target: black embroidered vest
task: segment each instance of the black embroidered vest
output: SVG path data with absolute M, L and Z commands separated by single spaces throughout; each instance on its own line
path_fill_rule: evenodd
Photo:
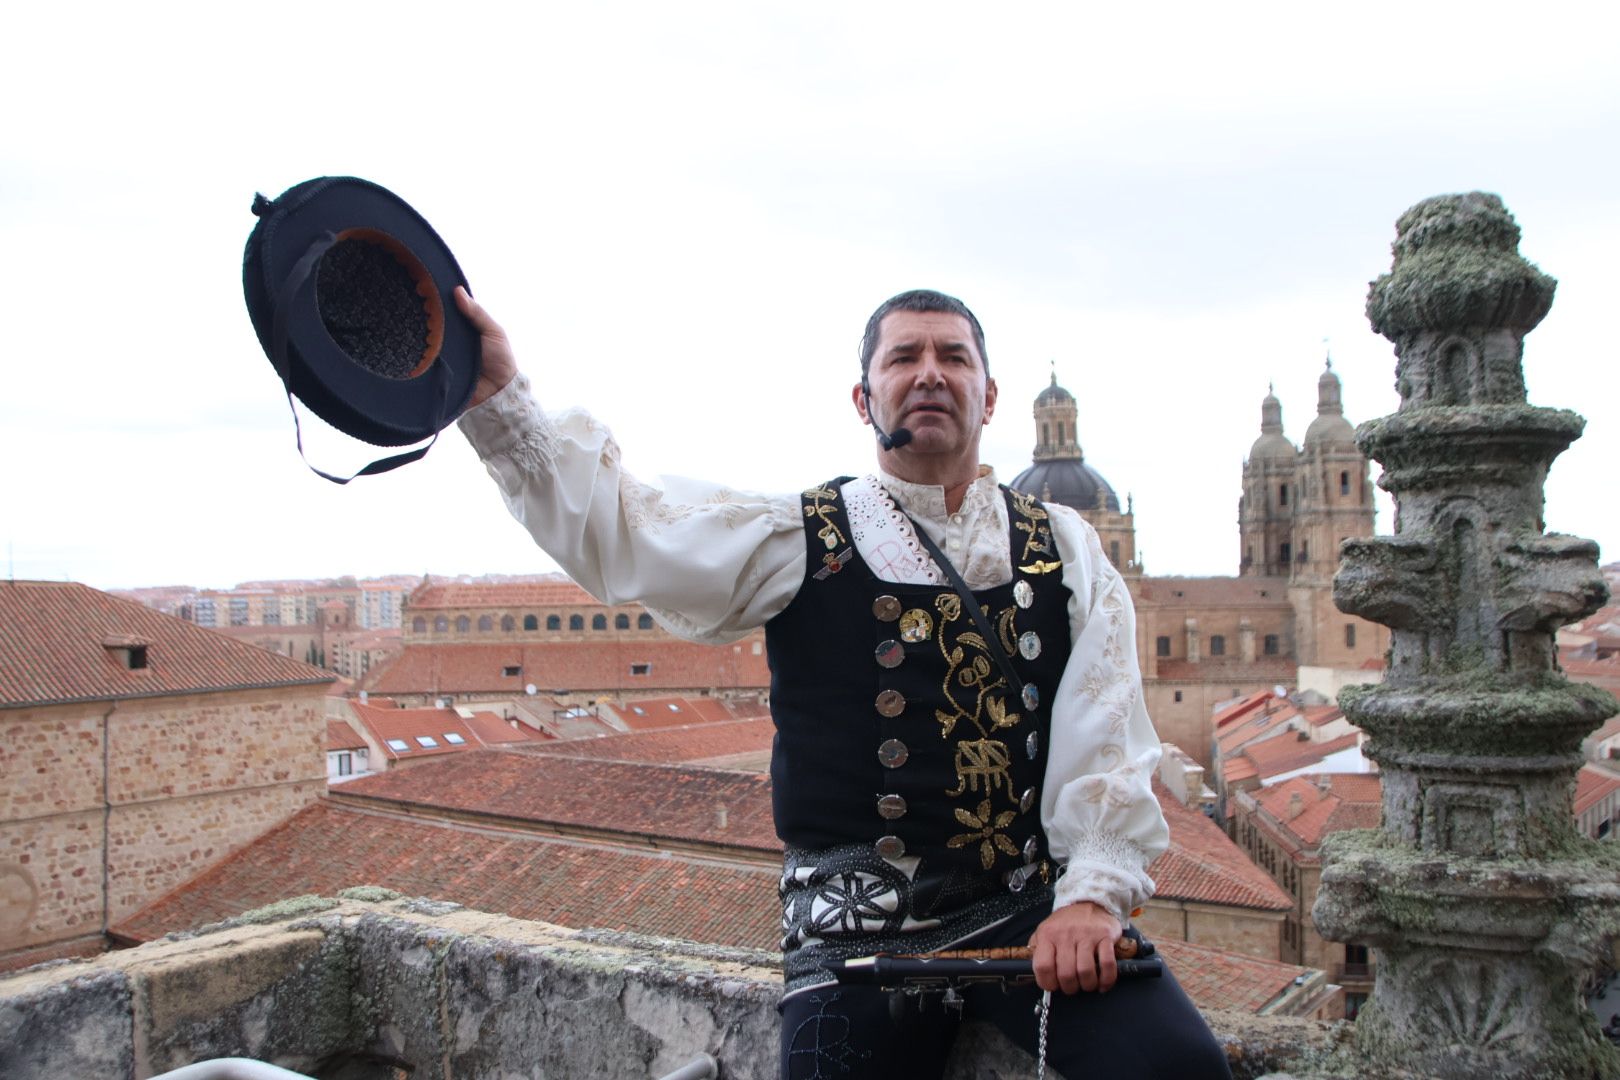
M 1052 701 L 1070 651 L 1069 598 L 1045 509 L 1034 499 L 1006 488 L 1013 581 L 973 594 L 987 614 L 997 640 L 985 642 L 951 586 L 907 585 L 880 581 L 857 552 L 837 480 L 803 493 L 809 563 L 805 580 L 793 602 L 766 627 L 776 733 L 771 766 L 776 831 L 789 849 L 813 850 L 868 844 L 887 860 L 918 856 L 916 914 L 923 915 L 1032 876 L 1050 877 L 1040 807 Z M 1005 651 L 1028 688 L 1024 701 L 1009 686 L 991 649 Z

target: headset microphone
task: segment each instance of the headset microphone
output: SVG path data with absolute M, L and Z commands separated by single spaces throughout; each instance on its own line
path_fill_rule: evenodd
M 865 399 L 868 419 L 876 434 L 880 444 L 885 451 L 891 451 L 907 445 L 913 439 L 913 433 L 905 427 L 896 428 L 892 433 L 885 432 L 878 423 L 872 410 L 870 389 L 868 377 L 862 376 L 862 392 Z

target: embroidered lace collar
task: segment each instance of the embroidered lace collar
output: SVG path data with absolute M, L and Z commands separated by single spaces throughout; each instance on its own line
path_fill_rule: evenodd
M 888 492 L 902 510 L 913 517 L 943 524 L 948 516 L 945 507 L 944 490 L 943 486 L 917 484 L 905 481 L 881 471 L 869 478 Z M 998 483 L 992 468 L 981 464 L 979 476 L 966 490 L 959 512 L 971 518 L 989 509 L 1000 496 Z

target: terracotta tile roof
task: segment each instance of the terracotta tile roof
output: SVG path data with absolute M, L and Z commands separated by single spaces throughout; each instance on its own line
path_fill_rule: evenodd
M 373 671 L 366 681 L 368 690 L 386 694 L 504 694 L 521 697 L 527 684 L 534 684 L 542 692 L 571 691 L 577 693 L 643 694 L 676 689 L 726 688 L 761 689 L 770 686 L 769 672 L 763 652 L 756 656 L 749 646 L 709 646 L 676 640 L 607 640 L 501 644 L 409 644 L 391 664 Z M 632 675 L 632 664 L 648 664 L 645 675 Z M 516 669 L 516 675 L 502 674 L 508 668 Z
M 1293 902 L 1267 874 L 1251 862 L 1214 822 L 1198 811 L 1184 806 L 1155 780 L 1154 789 L 1169 825 L 1171 841 L 1169 849 L 1150 865 L 1148 872 L 1156 884 L 1156 896 L 1166 899 L 1185 900 L 1275 911 L 1288 910 Z
M 1272 698 L 1270 690 L 1263 690 L 1244 696 L 1216 711 L 1212 715 L 1212 723 L 1217 730 L 1229 724 L 1234 723 L 1264 706 L 1265 702 Z
M 706 712 L 699 709 L 697 701 L 678 697 L 636 699 L 621 705 L 611 704 L 604 707 L 632 731 L 691 725 L 698 722 L 733 719 L 718 700 L 708 699 L 706 703 L 709 707 Z
M 711 943 L 775 949 L 780 935 L 777 870 L 682 860 L 663 854 L 596 847 L 530 835 L 370 813 L 322 801 L 113 928 L 115 934 L 141 941 L 225 918 L 293 895 L 330 894 L 354 885 L 377 884 L 406 894 L 454 901 L 475 909 L 581 928 L 609 928 Z
M 364 739 L 360 737 L 348 723 L 330 719 L 326 722 L 327 728 L 326 751 L 341 751 L 367 747 Z
M 347 782 L 340 797 L 418 804 L 447 810 L 646 838 L 651 837 L 718 845 L 774 854 L 782 849 L 773 826 L 768 776 L 690 767 L 571 758 L 548 754 L 508 753 L 481 750 L 452 756 L 403 771 L 393 771 Z
M 1269 1004 L 1293 987 L 1295 978 L 1316 974 L 1314 969 L 1260 959 L 1209 946 L 1174 940 L 1155 940 L 1154 944 L 1162 954 L 1176 978 L 1196 1006 L 1201 1009 L 1230 1009 L 1258 1014 Z
M 512 744 L 542 743 L 551 741 L 551 737 L 520 723 L 515 727 L 496 713 L 485 711 L 480 711 L 461 719 L 464 725 L 472 731 L 477 740 L 486 746 L 498 746 Z
M 1276 607 L 1289 608 L 1287 578 L 1244 577 L 1143 577 L 1136 592 L 1139 606 L 1144 602 L 1169 607 L 1185 605 L 1199 607 L 1222 606 Z
M 1250 743 L 1241 750 L 1242 756 L 1252 761 L 1258 775 L 1264 778 L 1307 767 L 1320 762 L 1331 754 L 1358 747 L 1361 737 L 1360 732 L 1353 731 L 1334 739 L 1318 743 L 1286 735 Z
M 1255 802 L 1277 822 L 1287 839 L 1292 839 L 1295 849 L 1311 856 L 1325 835 L 1345 829 L 1377 828 L 1381 821 L 1381 780 L 1377 774 L 1315 774 L 1292 778 L 1254 793 Z M 1300 811 L 1290 818 L 1296 794 Z M 1269 823 L 1262 820 L 1259 825 L 1269 828 Z
M 405 605 L 414 612 L 430 609 L 491 607 L 496 608 L 524 607 L 602 606 L 600 601 L 574 582 L 565 578 L 555 580 L 499 583 L 434 583 L 421 586 L 411 593 Z
M 323 685 L 333 678 L 327 672 L 80 584 L 6 580 L 0 588 L 0 708 L 279 686 Z M 128 670 L 115 650 L 119 646 L 145 645 L 147 667 Z
M 1581 767 L 1577 775 L 1577 783 L 1574 798 L 1574 813 L 1578 816 L 1620 788 L 1620 775 L 1594 765 L 1587 764 Z
M 656 763 L 702 763 L 711 759 L 747 754 L 769 753 L 774 735 L 774 723 L 768 717 L 616 735 L 604 738 L 546 742 L 525 747 L 530 752 L 603 760 Z
M 1215 738 L 1217 753 L 1223 756 L 1230 755 L 1253 741 L 1273 738 L 1290 738 L 1288 734 L 1279 735 L 1278 732 L 1285 730 L 1292 719 L 1301 715 L 1299 708 L 1285 698 L 1273 698 L 1268 694 L 1260 706 L 1241 715 L 1229 717 L 1227 722 L 1217 730 Z
M 467 751 L 482 746 L 477 737 L 456 712 L 450 709 L 398 709 L 352 700 L 349 705 L 357 720 L 369 731 L 382 747 L 385 756 L 391 760 L 415 759 Z M 432 740 L 432 745 L 423 745 L 420 739 Z M 391 741 L 405 745 L 390 745 Z

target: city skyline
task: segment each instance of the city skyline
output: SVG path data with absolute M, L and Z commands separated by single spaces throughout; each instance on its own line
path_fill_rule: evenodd
M 930 285 L 961 295 L 981 316 L 1002 401 L 982 454 L 1007 481 L 1030 461 L 1029 403 L 1053 374 L 1076 395 L 1086 460 L 1135 503 L 1141 554 L 1150 574 L 1226 575 L 1237 567 L 1239 470 L 1272 384 L 1296 443 L 1314 413 L 1316 378 L 1330 349 L 1353 423 L 1393 411 L 1394 352 L 1362 316 L 1367 281 L 1388 270 L 1396 217 L 1430 194 L 1475 189 L 1499 192 L 1523 229 L 1522 253 L 1561 282 L 1550 317 L 1525 343 L 1530 403 L 1582 411 L 1589 432 L 1552 467 L 1546 525 L 1620 551 L 1620 502 L 1603 496 L 1620 443 L 1620 366 L 1606 361 L 1620 206 L 1611 194 L 1620 76 L 1607 53 L 1617 15 L 1471 5 L 1468 17 L 1375 4 L 1340 13 L 1282 7 L 1144 14 L 1038 10 L 992 15 L 973 10 L 786 13 L 739 8 L 501 13 L 477 6 L 432 26 L 371 11 L 308 7 L 332 40 L 366 40 L 368 50 L 342 66 L 308 50 L 298 6 L 270 24 L 245 12 L 165 20 L 156 9 L 107 9 L 87 33 L 77 14 L 36 7 L 18 15 L 14 41 L 35 43 L 0 74 L 15 109 L 0 158 L 0 287 L 12 303 L 14 360 L 0 409 L 0 451 L 9 463 L 0 528 L 9 574 L 110 588 L 183 581 L 206 587 L 364 568 L 519 573 L 554 569 L 513 522 L 463 439 L 450 430 L 422 463 L 337 489 L 300 464 L 281 390 L 248 325 L 238 270 L 252 199 L 321 173 L 365 175 L 409 199 L 447 239 L 482 300 L 506 325 L 546 407 L 587 406 L 613 428 L 637 476 L 684 475 L 777 492 L 872 467 L 872 442 L 849 408 L 856 338 L 871 307 L 899 289 Z M 328 433 L 305 411 L 306 447 L 321 468 L 352 469 L 378 455 Z M 431 47 L 442 92 L 390 100 L 395 58 L 419 56 Z

